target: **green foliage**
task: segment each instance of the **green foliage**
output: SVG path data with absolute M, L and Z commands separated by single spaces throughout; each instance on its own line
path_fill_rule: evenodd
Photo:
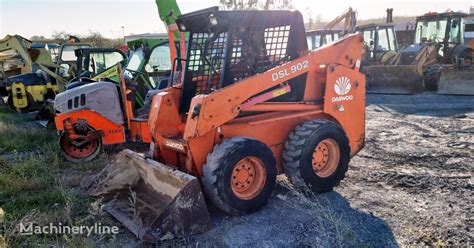
M 95 47 L 110 48 L 114 48 L 120 45 L 125 44 L 123 38 L 119 38 L 113 39 L 104 37 L 101 33 L 95 31 L 89 30 L 89 33 L 85 35 L 79 35 L 71 33 L 64 31 L 54 31 L 50 38 L 46 38 L 43 36 L 36 35 L 29 38 L 33 41 L 44 43 L 58 43 L 60 44 L 67 43 L 70 35 L 73 35 L 79 38 L 81 42 L 88 43 L 92 43 Z
M 292 8 L 291 0 L 220 0 L 220 4 L 222 8 L 232 10 L 254 10 L 261 9 L 259 10 L 281 9 L 288 9 Z

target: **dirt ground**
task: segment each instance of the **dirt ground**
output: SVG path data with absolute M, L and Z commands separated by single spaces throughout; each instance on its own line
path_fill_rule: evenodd
M 473 182 L 472 175 L 474 163 L 474 96 L 443 96 L 430 93 L 410 96 L 368 95 L 366 147 L 352 160 L 346 179 L 332 192 L 309 196 L 294 190 L 286 182 L 285 177 L 281 177 L 276 191 L 266 208 L 256 213 L 242 217 L 229 217 L 212 208 L 214 228 L 205 234 L 162 244 L 173 245 L 175 241 L 180 244 L 212 246 L 248 246 L 263 247 L 286 246 L 314 246 L 335 247 L 365 246 L 376 247 L 419 245 L 455 245 L 470 246 L 474 243 L 473 226 Z

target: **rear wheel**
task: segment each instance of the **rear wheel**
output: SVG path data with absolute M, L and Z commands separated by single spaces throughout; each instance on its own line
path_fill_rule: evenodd
M 87 162 L 93 160 L 99 154 L 102 147 L 102 143 L 100 138 L 92 141 L 87 142 L 83 145 L 77 146 L 66 136 L 65 132 L 62 132 L 60 137 L 60 141 L 59 141 L 62 154 L 65 159 L 72 162 L 76 163 L 83 162 Z
M 265 205 L 271 195 L 276 184 L 276 178 L 277 172 L 276 165 L 276 161 L 271 150 L 263 143 L 257 140 L 248 138 L 232 138 L 215 147 L 213 152 L 208 155 L 206 163 L 203 168 L 203 186 L 207 196 L 215 206 L 227 213 L 235 215 L 240 215 L 250 213 L 259 209 Z
M 442 66 L 438 64 L 432 64 L 434 65 L 429 66 L 425 74 L 425 85 L 426 89 L 432 91 L 436 91 L 438 87 L 438 83 L 441 76 L 441 74 Z
M 27 91 L 26 95 L 27 101 L 27 106 L 23 108 L 17 108 L 14 104 L 13 95 L 10 94 L 8 97 L 7 102 L 10 109 L 17 112 L 21 113 L 25 113 L 29 112 L 33 104 L 33 97 Z
M 322 192 L 332 190 L 332 188 L 338 185 L 345 176 L 350 158 L 350 151 L 349 142 L 342 128 L 335 123 L 325 120 L 313 120 L 302 124 L 296 127 L 285 143 L 285 148 L 283 154 L 283 159 L 285 171 L 291 181 L 298 185 L 302 181 L 316 192 Z

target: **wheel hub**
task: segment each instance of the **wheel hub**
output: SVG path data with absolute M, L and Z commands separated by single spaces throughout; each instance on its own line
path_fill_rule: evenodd
M 83 145 L 79 146 L 75 146 L 68 138 L 64 138 L 61 143 L 61 145 L 63 149 L 69 156 L 77 158 L 85 158 L 93 154 L 96 150 L 98 146 L 98 142 L 93 141 L 84 143 Z
M 323 177 L 327 177 L 332 175 L 337 168 L 339 163 L 340 157 L 340 152 L 339 147 L 336 141 L 332 139 L 328 138 L 328 139 L 323 140 L 318 144 L 313 152 L 312 157 L 312 166 L 313 170 L 318 176 Z
M 266 177 L 265 168 L 262 161 L 255 157 L 246 157 L 238 162 L 234 167 L 233 171 L 231 175 L 231 187 L 234 193 L 238 198 L 243 199 L 251 199 L 257 195 L 262 190 L 265 183 Z

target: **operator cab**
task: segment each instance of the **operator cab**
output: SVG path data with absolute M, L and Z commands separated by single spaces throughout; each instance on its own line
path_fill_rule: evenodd
M 186 63 L 183 76 L 181 80 L 183 89 L 181 94 L 180 113 L 188 112 L 192 97 L 201 94 L 209 94 L 214 91 L 238 82 L 252 76 L 263 72 L 297 58 L 308 51 L 302 15 L 296 11 L 220 11 L 215 7 L 179 16 L 176 22 L 181 32 L 189 32 Z M 279 101 L 295 101 L 303 99 L 306 75 L 303 75 L 294 79 L 290 80 L 291 92 L 272 100 Z M 289 37 L 301 37 L 301 39 L 289 39 Z
M 342 30 L 331 30 L 322 29 L 318 30 L 308 31 L 306 33 L 306 37 L 309 49 L 312 50 L 316 49 L 325 45 L 330 44 L 336 41 L 340 38 L 342 37 Z
M 60 47 L 59 51 L 58 62 L 59 67 L 56 73 L 62 77 L 68 80 L 72 79 L 76 75 L 77 71 L 77 57 L 75 53 L 76 49 L 88 48 L 92 48 L 91 44 L 70 43 L 72 44 L 64 44 Z
M 458 45 L 464 43 L 464 37 L 461 35 L 464 31 L 464 19 L 468 14 L 457 12 L 448 12 L 446 13 L 430 13 L 417 17 L 415 40 L 415 44 L 427 43 L 435 43 L 440 47 L 438 56 L 443 57 Z
M 111 48 L 84 48 L 82 49 L 76 49 L 75 54 L 77 58 L 77 75 L 80 77 L 92 77 L 92 76 L 105 71 L 116 65 L 118 63 L 124 65 L 126 61 L 126 57 L 124 53 L 117 49 Z
M 471 48 L 472 49 L 474 49 L 474 14 L 470 14 L 465 20 L 464 40 L 464 44 Z
M 390 54 L 390 57 L 397 51 L 399 50 L 396 38 L 396 35 L 393 24 L 368 24 L 356 27 L 356 32 L 361 32 L 364 38 L 365 48 L 366 49 L 364 61 L 368 62 L 373 61 L 383 61 L 387 59 L 382 58 Z

